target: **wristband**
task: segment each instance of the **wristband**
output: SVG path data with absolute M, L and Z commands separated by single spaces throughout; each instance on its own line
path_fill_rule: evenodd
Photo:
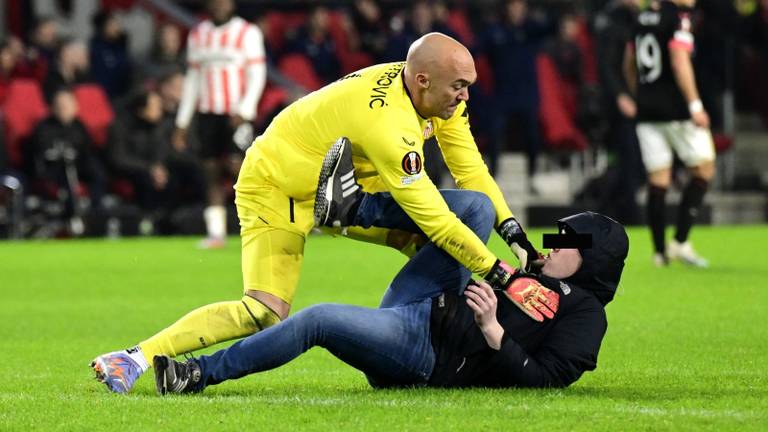
M 689 103 L 688 106 L 689 111 L 692 115 L 702 111 L 704 110 L 704 107 L 702 102 L 700 98 Z

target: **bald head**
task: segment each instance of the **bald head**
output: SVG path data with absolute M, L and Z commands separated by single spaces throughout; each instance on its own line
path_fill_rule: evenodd
M 410 47 L 406 58 L 405 81 L 415 107 L 423 117 L 431 117 L 435 116 L 446 119 L 453 115 L 456 107 L 461 101 L 469 99 L 467 87 L 475 81 L 477 76 L 473 59 L 468 49 L 456 40 L 440 33 L 429 33 L 416 40 Z

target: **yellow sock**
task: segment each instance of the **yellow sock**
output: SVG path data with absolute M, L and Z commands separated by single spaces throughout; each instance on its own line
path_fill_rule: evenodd
M 250 296 L 243 296 L 242 300 L 216 303 L 204 306 L 190 312 L 170 326 L 139 344 L 145 358 L 151 366 L 154 355 L 164 354 L 172 357 L 210 346 L 217 343 L 250 335 L 279 322 L 279 317 L 271 310 Z

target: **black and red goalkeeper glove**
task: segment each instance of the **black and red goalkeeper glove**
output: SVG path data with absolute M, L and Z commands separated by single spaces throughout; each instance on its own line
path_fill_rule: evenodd
M 559 308 L 559 294 L 545 287 L 536 279 L 511 267 L 501 260 L 497 260 L 485 278 L 494 290 L 503 290 L 506 297 L 531 318 L 541 323 L 546 318 L 552 319 Z
M 535 261 L 544 257 L 534 247 L 528 239 L 526 234 L 519 222 L 513 217 L 507 219 L 500 223 L 496 230 L 498 233 L 510 247 L 512 251 L 517 257 L 520 264 L 520 268 L 525 270 L 530 271 Z

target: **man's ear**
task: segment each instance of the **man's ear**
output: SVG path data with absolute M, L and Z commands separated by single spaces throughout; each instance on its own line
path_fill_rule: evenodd
M 416 75 L 416 81 L 419 86 L 424 89 L 429 89 L 429 88 L 431 84 L 430 80 L 427 74 L 421 73 L 420 73 Z

